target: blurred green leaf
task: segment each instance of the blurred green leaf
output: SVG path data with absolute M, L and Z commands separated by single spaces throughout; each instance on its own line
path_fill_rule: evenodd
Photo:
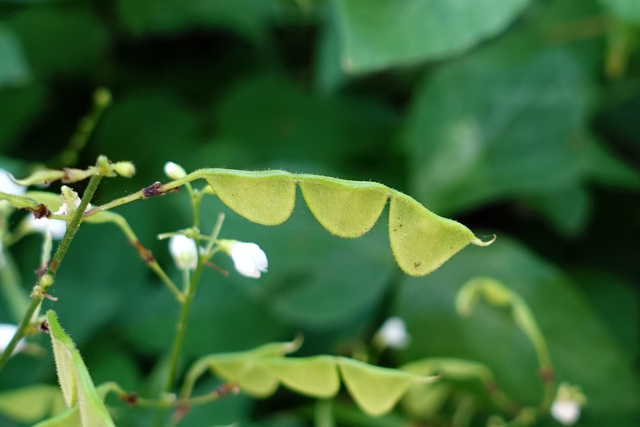
M 0 25 L 0 89 L 6 86 L 21 86 L 28 82 L 31 76 L 29 68 L 23 55 L 19 41 L 10 29 L 4 25 Z
M 640 25 L 640 3 L 635 0 L 598 0 L 602 5 L 612 13 L 622 20 L 635 23 Z
M 27 86 L 4 88 L 0 89 L 0 149 L 6 149 L 13 144 L 19 141 L 21 136 L 37 118 L 39 113 L 43 106 L 46 96 L 46 90 L 41 86 L 33 84 Z
M 19 389 L 0 393 L 0 413 L 20 422 L 27 423 L 33 423 L 43 418 L 48 415 L 54 415 L 64 410 L 65 406 L 59 387 L 48 385 L 35 385 Z
M 396 314 L 405 319 L 413 343 L 406 351 L 403 358 L 408 361 L 429 357 L 445 356 L 475 360 L 488 366 L 507 395 L 523 403 L 537 402 L 542 394 L 533 347 L 520 333 L 510 317 L 482 304 L 477 307 L 472 321 L 459 319 L 455 311 L 454 296 L 460 286 L 472 278 L 482 276 L 492 277 L 506 284 L 521 296 L 531 308 L 546 339 L 557 379 L 580 385 L 590 401 L 580 425 L 589 426 L 612 425 L 633 427 L 639 409 L 640 381 L 628 351 L 616 342 L 591 308 L 580 295 L 579 290 L 563 274 L 516 243 L 502 236 L 491 247 L 483 249 L 471 249 L 462 253 L 433 274 L 423 279 L 405 279 L 396 303 Z
M 215 143 L 224 145 L 226 149 L 239 151 L 232 158 L 216 156 L 227 167 L 236 167 L 241 169 L 296 165 L 300 169 L 291 171 L 308 173 L 318 171 L 318 165 L 328 165 L 332 168 L 341 168 L 347 172 L 354 169 L 353 165 L 369 161 L 374 153 L 385 153 L 386 145 L 397 125 L 397 115 L 387 106 L 380 102 L 348 97 L 326 97 L 308 94 L 280 76 L 266 75 L 240 82 L 221 100 L 214 117 L 219 121 L 219 133 Z
M 278 10 L 277 2 L 270 0 L 262 0 L 257 2 L 250 0 L 237 0 L 233 2 L 222 0 L 190 0 L 179 2 L 171 0 L 119 0 L 118 9 L 121 18 L 134 34 L 184 32 L 196 27 L 215 27 L 228 29 L 255 41 L 260 42 L 265 37 L 274 13 Z
M 446 57 L 461 53 L 483 40 L 500 32 L 520 13 L 529 2 L 528 0 L 517 0 L 506 3 L 496 0 L 438 0 L 426 2 L 422 0 L 380 1 L 372 2 L 368 0 L 335 0 L 338 6 L 339 15 L 338 22 L 342 45 L 342 63 L 345 70 L 353 73 L 372 71 L 400 65 L 406 65 L 426 60 Z
M 326 14 L 319 37 L 315 53 L 314 66 L 314 83 L 317 91 L 324 94 L 328 94 L 336 92 L 340 87 L 346 83 L 348 76 L 344 70 L 340 61 L 340 40 L 335 16 L 336 12 L 336 8 L 334 3 L 327 3 L 325 14 Z
M 476 52 L 461 60 L 442 67 L 422 84 L 407 127 L 406 140 L 411 153 L 412 179 L 417 198 L 440 213 L 456 212 L 503 198 L 522 198 L 531 195 L 548 200 L 548 194 L 571 190 L 580 197 L 584 191 L 580 189 L 585 174 L 582 163 L 587 151 L 579 136 L 585 120 L 586 93 L 578 66 L 570 54 L 560 49 L 540 49 L 536 43 L 522 37 L 507 39 Z M 588 203 L 567 204 L 568 212 L 551 200 L 542 211 L 566 228 L 570 228 L 563 216 L 578 221 L 584 217 Z
M 95 67 L 106 51 L 109 40 L 108 35 L 103 26 L 94 15 L 82 9 L 70 10 L 64 10 L 53 8 L 31 8 L 12 15 L 6 22 L 9 27 L 13 29 L 23 45 L 23 49 L 35 75 L 39 77 L 48 77 L 59 74 L 71 74 L 85 72 Z

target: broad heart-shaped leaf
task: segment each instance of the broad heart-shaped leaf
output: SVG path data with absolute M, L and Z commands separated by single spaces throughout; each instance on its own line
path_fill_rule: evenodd
M 626 21 L 638 24 L 640 24 L 640 3 L 636 0 L 598 0 L 601 4 L 620 19 Z
M 296 183 L 299 183 L 304 197 L 316 219 L 329 231 L 341 237 L 357 237 L 367 232 L 375 223 L 386 203 L 387 198 L 391 199 L 390 207 L 389 236 L 393 253 L 399 265 L 409 275 L 420 276 L 428 274 L 469 243 L 480 245 L 488 244 L 481 241 L 468 229 L 459 223 L 436 215 L 408 196 L 378 183 L 342 180 L 318 175 L 296 174 L 278 170 L 255 172 L 220 169 L 203 169 L 192 174 L 194 178 L 205 178 L 223 203 L 240 215 L 258 224 L 273 225 L 282 223 L 291 215 L 295 202 Z
M 297 348 L 296 343 L 272 343 L 249 351 L 208 356 L 196 362 L 188 371 L 182 393 L 183 398 L 191 394 L 193 386 L 203 373 L 210 370 L 228 382 L 236 384 L 241 391 L 256 397 L 266 398 L 275 392 L 279 384 L 301 394 L 316 398 L 332 398 L 340 391 L 340 382 L 338 372 L 340 372 L 349 392 L 359 407 L 369 415 L 378 416 L 390 411 L 412 384 L 430 382 L 436 378 L 393 369 L 377 367 L 357 360 L 332 356 L 322 356 L 299 358 L 286 358 L 283 354 Z
M 342 65 L 349 72 L 366 72 L 399 65 L 404 65 L 435 58 L 440 58 L 464 51 L 482 40 L 503 30 L 524 8 L 531 0 L 513 0 L 506 2 L 499 0 L 407 0 L 385 1 L 355 0 L 336 0 L 339 14 L 338 21 L 342 45 Z
M 300 187 L 305 200 L 309 208 L 318 221 L 330 232 L 340 237 L 353 238 L 361 236 L 372 228 L 380 215 L 386 203 L 388 197 L 387 190 L 384 186 L 378 186 L 372 183 L 367 183 L 327 178 L 323 181 L 316 180 L 300 181 Z
M 381 415 L 389 411 L 409 388 L 415 377 L 409 373 L 387 368 L 383 368 L 365 364 L 352 359 L 340 358 L 338 362 L 343 379 L 350 393 L 361 408 L 366 412 L 372 415 Z
M 25 387 L 20 389 L 7 391 L 0 394 L 0 414 L 17 421 L 24 423 L 33 423 L 43 418 L 48 415 L 54 415 L 61 411 L 65 406 L 63 398 L 59 388 L 52 385 L 41 384 Z
M 50 334 L 52 341 L 58 377 L 65 401 L 68 407 L 77 407 L 80 414 L 81 426 L 86 427 L 110 427 L 115 425 L 102 400 L 98 394 L 81 357 L 73 342 L 61 327 L 54 311 L 48 310 L 47 317 Z

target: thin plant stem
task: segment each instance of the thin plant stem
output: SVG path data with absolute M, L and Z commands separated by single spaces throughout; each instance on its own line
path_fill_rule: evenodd
M 0 356 L 0 369 L 1 371 L 13 352 L 19 341 L 25 336 L 32 319 L 46 295 L 46 290 L 53 285 L 54 279 L 60 264 L 65 256 L 74 237 L 80 226 L 84 211 L 93 197 L 102 178 L 101 174 L 92 176 L 84 193 L 80 203 L 67 227 L 65 234 L 60 243 L 46 272 L 38 281 L 35 285 L 31 294 L 31 301 L 24 314 L 15 334 L 3 353 Z
M 155 273 L 171 292 L 179 303 L 184 301 L 184 294 L 179 290 L 175 284 L 164 271 L 150 252 L 143 247 L 140 241 L 129 225 L 125 218 L 118 215 L 111 220 L 114 223 L 118 226 L 125 235 L 130 244 L 136 248 L 147 266 Z
M 190 312 L 191 306 L 195 293 L 204 265 L 204 260 L 200 259 L 188 286 L 188 290 L 185 299 L 182 303 L 181 311 L 178 323 L 176 326 L 176 330 L 170 358 L 170 365 L 163 393 L 169 393 L 173 387 L 177 371 L 178 363 L 184 340 L 186 328 Z M 165 408 L 160 408 L 156 413 L 154 421 L 152 425 L 157 426 L 161 426 L 166 410 Z
M 201 274 L 207 260 L 204 256 L 198 256 L 198 262 L 195 271 L 190 278 L 188 268 L 184 274 L 184 290 L 182 294 L 185 298 L 181 303 L 181 312 L 176 330 L 170 358 L 170 363 L 163 394 L 169 393 L 174 385 L 181 352 L 192 302 L 200 279 Z M 196 230 L 199 225 L 199 206 L 202 199 L 197 193 L 195 195 L 191 187 L 189 191 L 191 197 L 193 212 L 194 226 Z M 166 408 L 159 408 L 156 414 L 152 425 L 157 426 L 161 425 L 166 412 Z M 200 248 L 200 239 L 196 236 L 196 247 Z
M 333 415 L 332 405 L 332 401 L 328 399 L 318 399 L 314 406 L 314 427 L 335 427 L 336 425 Z

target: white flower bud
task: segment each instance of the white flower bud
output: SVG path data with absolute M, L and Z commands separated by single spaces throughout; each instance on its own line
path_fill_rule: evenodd
M 124 177 L 129 178 L 135 175 L 136 171 L 135 165 L 131 162 L 125 161 L 121 161 L 123 162 L 118 162 L 113 165 L 115 172 L 120 176 Z
M 11 340 L 15 334 L 18 328 L 17 325 L 0 323 L 0 353 L 4 352 Z M 20 340 L 14 350 L 13 354 L 22 351 L 26 346 L 24 340 Z
M 382 346 L 397 349 L 404 349 L 410 344 L 410 336 L 407 331 L 405 323 L 400 317 L 391 317 L 385 321 L 377 333 L 375 338 Z
M 169 178 L 174 179 L 178 179 L 182 178 L 186 176 L 186 171 L 179 165 L 173 162 L 167 162 L 164 166 L 164 172 Z
M 241 274 L 247 277 L 255 278 L 259 278 L 263 272 L 267 272 L 268 262 L 267 257 L 265 253 L 257 244 L 244 242 L 232 241 L 229 248 L 229 253 L 234 263 L 236 270 Z
M 193 270 L 196 268 L 198 260 L 198 253 L 197 246 L 194 240 L 183 235 L 178 235 L 170 238 L 169 245 L 169 250 L 178 268 L 182 270 L 188 269 Z

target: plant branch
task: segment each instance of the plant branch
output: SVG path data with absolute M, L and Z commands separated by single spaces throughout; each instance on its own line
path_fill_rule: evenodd
M 46 290 L 53 285 L 55 276 L 60 264 L 65 256 L 74 237 L 81 223 L 84 211 L 93 197 L 99 184 L 102 179 L 102 175 L 93 175 L 90 180 L 79 205 L 67 227 L 65 234 L 56 251 L 50 263 L 46 272 L 38 281 L 35 285 L 31 294 L 31 301 L 26 311 L 23 316 L 16 333 L 4 351 L 0 356 L 0 370 L 3 368 L 20 340 L 25 336 L 32 318 L 38 309 L 42 301 L 46 295 Z M 102 162 L 109 162 L 106 158 L 101 157 L 98 161 L 98 165 Z

